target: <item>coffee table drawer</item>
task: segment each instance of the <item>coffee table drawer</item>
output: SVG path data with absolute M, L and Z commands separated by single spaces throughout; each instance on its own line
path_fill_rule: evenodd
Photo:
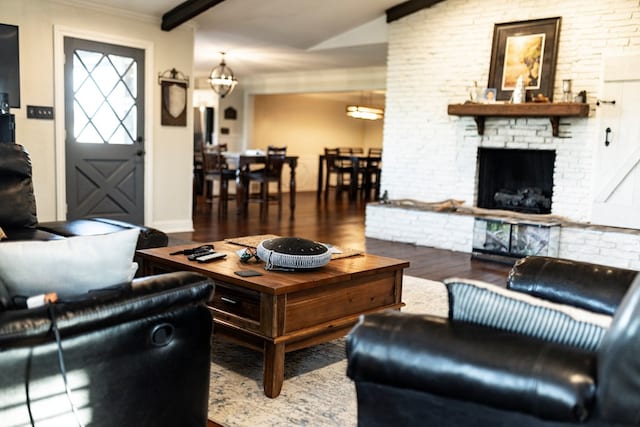
M 214 295 L 210 304 L 214 308 L 230 314 L 258 322 L 260 318 L 260 294 L 255 291 L 237 288 L 229 288 L 216 282 L 216 286 Z
M 381 274 L 366 277 L 362 279 L 355 279 L 348 283 L 341 283 L 335 286 L 306 290 L 288 295 L 285 316 L 285 332 L 291 332 L 331 321 L 393 306 L 400 303 L 401 283 L 396 282 L 394 274 Z

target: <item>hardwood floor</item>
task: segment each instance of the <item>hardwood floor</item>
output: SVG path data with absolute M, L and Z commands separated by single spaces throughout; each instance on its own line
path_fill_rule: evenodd
M 261 234 L 271 234 L 302 237 L 348 248 L 360 249 L 378 255 L 402 259 L 410 261 L 411 265 L 405 272 L 409 275 L 439 281 L 449 277 L 463 277 L 504 285 L 510 266 L 492 262 L 471 259 L 470 254 L 407 244 L 384 241 L 365 237 L 365 211 L 366 203 L 362 201 L 349 202 L 345 193 L 338 199 L 332 194 L 326 199 L 317 200 L 315 192 L 299 192 L 297 196 L 296 202 L 295 220 L 289 218 L 289 202 L 288 195 L 284 196 L 282 214 L 278 215 L 278 204 L 270 204 L 267 218 L 260 220 L 259 204 L 250 203 L 248 216 L 243 218 L 236 215 L 236 206 L 234 201 L 229 202 L 227 217 L 218 218 L 218 199 L 214 199 L 213 203 L 207 204 L 202 196 L 198 197 L 193 217 L 195 232 L 185 233 L 170 233 L 171 242 L 190 241 L 203 242 L 221 240 L 227 238 Z

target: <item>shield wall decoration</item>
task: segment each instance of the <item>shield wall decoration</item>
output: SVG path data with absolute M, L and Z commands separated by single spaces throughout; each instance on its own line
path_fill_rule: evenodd
M 162 110 L 161 125 L 178 126 L 186 126 L 186 117 L 187 87 L 186 83 L 163 81 L 162 84 Z

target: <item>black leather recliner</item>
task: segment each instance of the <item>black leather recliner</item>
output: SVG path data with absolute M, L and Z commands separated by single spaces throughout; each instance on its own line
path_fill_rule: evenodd
M 179 272 L 133 280 L 132 284 L 91 293 L 75 300 L 36 308 L 0 311 L 0 426 L 58 425 L 63 426 L 78 426 L 70 401 L 76 407 L 79 421 L 86 426 L 111 426 L 204 427 L 207 423 L 212 322 L 210 313 L 205 304 L 213 292 L 213 285 L 210 279 L 195 273 Z M 59 360 L 61 354 L 72 397 L 67 398 L 64 379 Z M 60 346 L 55 340 L 54 321 L 60 336 Z
M 358 424 L 362 426 L 537 426 L 558 426 L 579 425 L 616 427 L 640 425 L 640 278 L 635 271 L 543 257 L 528 257 L 514 265 L 506 287 L 564 303 L 615 316 L 598 349 L 592 352 L 479 325 L 425 315 L 407 314 L 392 311 L 363 316 L 347 338 L 348 374 L 355 382 L 358 402 Z
M 110 233 L 125 229 L 138 228 L 140 232 L 136 249 L 142 249 L 167 246 L 169 237 L 162 231 L 152 228 L 104 218 L 90 218 L 73 220 L 38 223 L 32 180 L 32 167 L 30 158 L 23 146 L 16 144 L 6 144 L 0 144 L 0 226 L 9 240 L 49 240 L 75 236 L 97 235 Z

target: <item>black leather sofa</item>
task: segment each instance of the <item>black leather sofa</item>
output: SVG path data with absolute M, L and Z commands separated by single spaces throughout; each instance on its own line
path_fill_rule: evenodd
M 0 226 L 9 241 L 22 240 L 50 240 L 68 237 L 105 234 L 135 227 L 140 230 L 137 247 L 139 249 L 167 246 L 169 237 L 162 231 L 152 228 L 104 218 L 91 218 L 41 223 L 38 222 L 32 180 L 32 164 L 28 153 L 20 144 L 0 144 Z
M 205 304 L 213 292 L 213 283 L 203 276 L 188 271 L 136 279 L 132 283 L 95 292 L 76 299 L 31 309 L 0 310 L 0 426 L 52 425 L 61 426 L 106 426 L 205 427 L 207 423 L 210 366 L 211 316 Z M 63 371 L 68 381 L 71 398 L 66 397 Z M 60 336 L 60 345 L 55 338 L 54 321 Z M 75 418 L 70 401 L 78 412 Z M 63 358 L 64 372 L 58 359 Z
M 588 351 L 474 324 L 425 315 L 409 314 L 393 311 L 363 316 L 347 337 L 348 376 L 355 381 L 358 403 L 358 425 L 363 426 L 557 426 L 577 425 L 618 427 L 640 425 L 640 279 L 636 271 L 612 268 L 599 265 L 541 257 L 529 257 L 517 263 L 508 278 L 507 287 L 559 302 L 615 315 L 596 351 Z

